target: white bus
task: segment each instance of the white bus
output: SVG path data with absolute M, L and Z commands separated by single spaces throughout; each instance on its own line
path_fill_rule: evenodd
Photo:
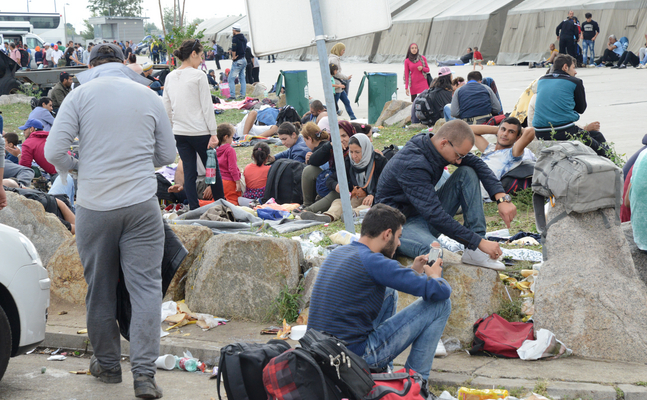
M 62 16 L 57 13 L 31 13 L 9 12 L 0 12 L 0 25 L 1 27 L 3 22 L 15 22 L 24 21 L 28 22 L 32 25 L 33 29 L 32 33 L 42 38 L 45 42 L 54 43 L 58 41 L 65 42 L 65 28 Z M 29 48 L 33 48 L 31 44 Z

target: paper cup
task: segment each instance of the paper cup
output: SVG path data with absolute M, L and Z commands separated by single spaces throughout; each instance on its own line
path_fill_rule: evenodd
M 174 356 L 170 354 L 166 354 L 158 357 L 155 363 L 157 367 L 157 368 L 167 370 L 173 370 L 175 366 L 175 358 Z
M 307 325 L 298 325 L 292 327 L 291 330 L 290 338 L 293 340 L 298 340 L 302 338 L 305 334 L 307 329 Z

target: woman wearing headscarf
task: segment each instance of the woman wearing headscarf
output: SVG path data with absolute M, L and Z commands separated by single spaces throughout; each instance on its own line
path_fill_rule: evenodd
M 426 58 L 419 54 L 419 49 L 416 43 L 412 43 L 409 47 L 406 58 L 404 62 L 404 75 L 406 94 L 411 96 L 412 103 L 418 95 L 429 88 L 426 75 L 430 70 Z
M 357 119 L 352 109 L 348 96 L 348 84 L 353 75 L 344 75 L 342 72 L 342 68 L 340 62 L 340 58 L 345 54 L 345 45 L 342 43 L 337 43 L 332 47 L 328 62 L 337 66 L 337 72 L 333 77 L 337 84 L 341 84 L 346 86 L 345 88 L 335 87 L 335 103 L 338 115 L 341 115 L 341 111 L 337 105 L 339 99 L 341 99 L 351 120 Z
M 379 178 L 383 169 L 387 162 L 386 158 L 380 154 L 375 152 L 371 141 L 364 133 L 357 133 L 349 139 L 349 152 L 345 159 L 346 172 L 348 185 L 351 190 L 351 205 L 354 215 L 358 216 L 361 210 L 370 208 L 373 204 Z M 337 198 L 332 203 L 328 210 L 320 214 L 306 211 L 301 214 L 301 219 L 321 221 L 327 223 L 340 219 L 343 213 L 341 200 Z M 331 191 L 339 194 L 339 186 L 336 173 L 328 176 L 326 184 Z

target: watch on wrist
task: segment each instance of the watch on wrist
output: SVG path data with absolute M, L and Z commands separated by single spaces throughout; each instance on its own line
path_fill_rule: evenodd
M 497 200 L 496 199 L 497 204 L 502 204 L 500 203 L 506 202 L 510 203 L 512 199 L 510 195 L 509 194 L 505 194 L 505 195 Z

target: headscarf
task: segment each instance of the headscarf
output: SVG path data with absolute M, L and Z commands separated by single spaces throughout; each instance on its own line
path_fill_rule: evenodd
M 330 52 L 335 55 L 339 57 L 341 57 L 341 53 L 344 49 L 345 51 L 345 45 L 342 43 L 337 43 L 332 47 Z
M 411 43 L 408 49 L 406 58 L 409 59 L 410 62 L 415 63 L 419 61 L 420 59 L 420 48 L 419 48 L 416 43 Z M 418 48 L 418 52 L 414 55 L 411 51 L 411 47 L 415 44 Z
M 373 164 L 374 156 L 374 148 L 368 136 L 362 133 L 359 133 L 352 136 L 357 139 L 362 150 L 362 157 L 359 163 L 355 163 L 352 157 L 349 157 L 351 165 L 352 174 L 354 174 L 357 181 L 358 186 L 362 187 L 362 186 L 366 185 L 368 177 Z
M 328 116 L 324 116 L 326 117 L 322 117 L 318 124 L 319 128 L 328 132 L 330 132 L 330 128 Z

